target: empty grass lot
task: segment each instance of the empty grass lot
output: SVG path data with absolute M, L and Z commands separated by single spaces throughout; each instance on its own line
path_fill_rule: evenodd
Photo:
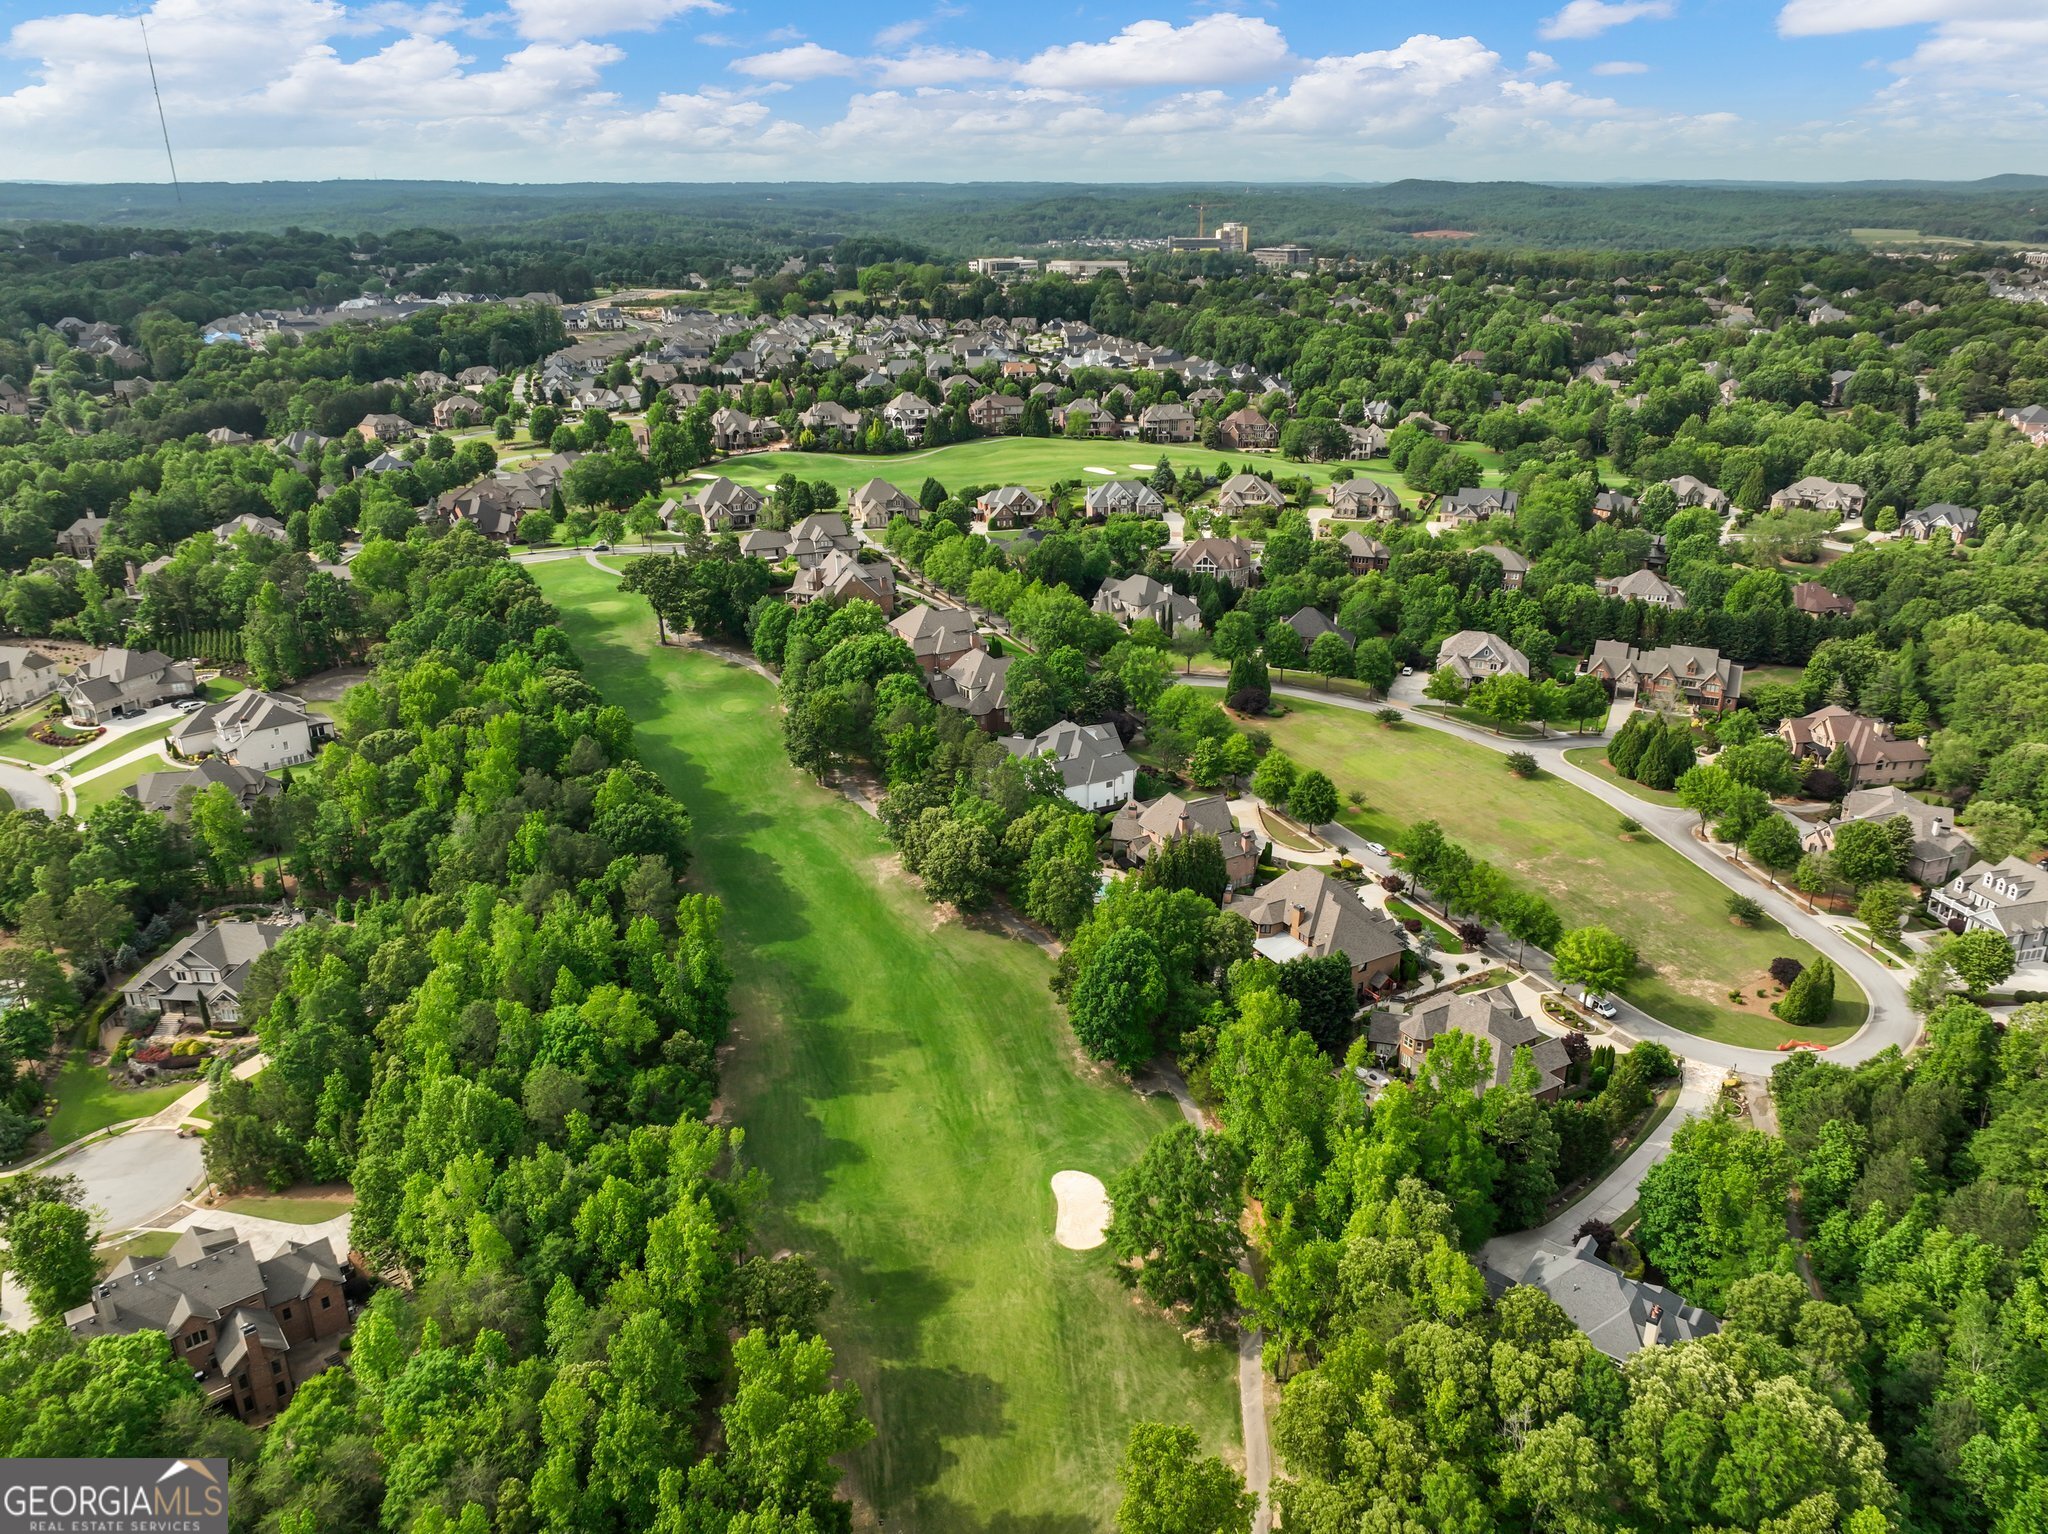
M 1056 1246 L 1050 1176 L 1066 1167 L 1113 1176 L 1177 1115 L 1085 1067 L 1047 989 L 1050 961 L 1034 946 L 944 921 L 905 880 L 873 820 L 786 765 L 771 684 L 751 671 L 697 651 L 658 648 L 644 604 L 582 561 L 534 567 L 602 694 L 634 715 L 644 758 L 680 796 L 695 820 L 693 882 L 722 896 L 736 985 L 734 1041 L 723 1062 L 723 1103 L 747 1133 L 746 1158 L 773 1179 L 756 1244 L 811 1254 L 836 1290 L 824 1324 L 843 1371 L 859 1383 L 879 1437 L 853 1461 L 854 1493 L 886 1529 L 950 1534 L 1107 1529 L 1116 1498 L 1113 1472 L 1131 1422 L 1145 1417 L 1194 1423 L 1209 1450 L 1238 1455 L 1233 1353 L 1190 1348 L 1169 1321 L 1141 1311 L 1112 1277 L 1106 1256 Z
M 1383 730 L 1367 715 L 1292 699 L 1288 716 L 1265 723 L 1275 742 L 1300 764 L 1329 772 L 1341 796 L 1356 788 L 1367 796 L 1363 811 L 1345 810 L 1339 818 L 1364 836 L 1393 845 L 1404 827 L 1426 818 L 1438 821 L 1450 837 L 1549 898 L 1568 926 L 1604 923 L 1636 945 L 1647 969 L 1623 991 L 1626 998 L 1669 1025 L 1734 1045 L 1771 1049 L 1791 1036 L 1755 994 L 1773 957 L 1788 954 L 1810 964 L 1816 954 L 1772 921 L 1754 929 L 1733 925 L 1726 912 L 1727 888 L 1654 838 L 1620 839 L 1618 812 L 1590 795 L 1549 775 L 1525 782 L 1510 775 L 1499 753 L 1413 724 Z M 1830 1025 L 1797 1036 L 1821 1045 L 1846 1039 L 1861 1025 L 1868 1004 L 1852 980 L 1842 976 Z M 1727 999 L 1735 987 L 1746 993 L 1741 1007 Z
M 258 1196 L 228 1200 L 219 1207 L 231 1213 L 295 1224 L 318 1225 L 334 1218 L 352 1208 L 353 1196 L 288 1195 Z

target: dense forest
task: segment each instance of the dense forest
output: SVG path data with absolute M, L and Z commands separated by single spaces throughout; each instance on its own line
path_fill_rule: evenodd
M 198 183 L 180 189 L 145 183 L 88 186 L 0 185 L 0 221 L 191 229 L 395 231 L 431 226 L 471 236 L 519 237 L 539 249 L 671 243 L 778 250 L 831 246 L 848 237 L 891 240 L 956 258 L 1014 246 L 1065 245 L 1190 233 L 1188 204 L 1200 200 L 1251 226 L 1257 243 L 1299 242 L 1368 251 L 1407 247 L 1417 231 L 1468 230 L 1489 247 L 1653 249 L 1845 243 L 1852 228 L 1894 228 L 1964 239 L 2028 241 L 2048 240 L 2039 176 L 2002 176 L 1975 183 L 1903 183 L 1597 186 L 1407 180 L 1386 185 L 1212 185 L 1131 186 L 1045 183 L 502 185 L 446 182 Z

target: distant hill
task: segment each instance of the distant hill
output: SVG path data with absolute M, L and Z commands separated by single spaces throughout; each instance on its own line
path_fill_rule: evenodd
M 945 256 L 1057 244 L 1078 246 L 1191 232 L 1190 202 L 1207 202 L 1210 218 L 1247 222 L 1255 244 L 1294 241 L 1367 251 L 1402 247 L 1420 230 L 1469 229 L 1481 246 L 1541 248 L 1695 248 L 1754 244 L 1847 245 L 1851 229 L 1894 229 L 1959 240 L 2048 242 L 2048 176 L 2011 174 L 1970 182 L 1787 183 L 1694 181 L 1604 185 L 1407 180 L 1375 185 L 1332 176 L 1313 182 L 1120 185 L 1040 183 L 767 183 L 501 184 L 435 181 L 191 183 L 180 198 L 160 184 L 0 184 L 0 224 L 51 222 L 216 231 L 306 229 L 343 234 L 422 228 L 491 238 L 605 241 L 715 228 L 775 248 L 819 248 L 849 238 L 894 241 Z

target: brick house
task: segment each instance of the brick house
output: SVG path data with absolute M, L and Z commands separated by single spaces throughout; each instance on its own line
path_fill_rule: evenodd
M 1740 698 L 1743 667 L 1722 657 L 1717 650 L 1695 646 L 1666 646 L 1644 652 L 1616 640 L 1600 640 L 1577 671 L 1602 681 L 1614 696 L 1656 706 L 1688 705 L 1723 712 L 1735 707 Z

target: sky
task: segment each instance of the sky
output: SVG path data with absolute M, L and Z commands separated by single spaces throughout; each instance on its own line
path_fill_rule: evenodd
M 145 26 L 180 172 L 188 181 L 392 177 L 496 181 L 1015 180 L 1071 181 L 1719 178 L 1809 180 L 2048 173 L 2048 0 L 1217 0 L 1192 5 L 941 0 L 936 3 L 704 0 L 164 0 L 80 9 L 78 0 L 0 0 L 0 178 L 73 181 L 162 181 L 167 174 L 144 49 Z

